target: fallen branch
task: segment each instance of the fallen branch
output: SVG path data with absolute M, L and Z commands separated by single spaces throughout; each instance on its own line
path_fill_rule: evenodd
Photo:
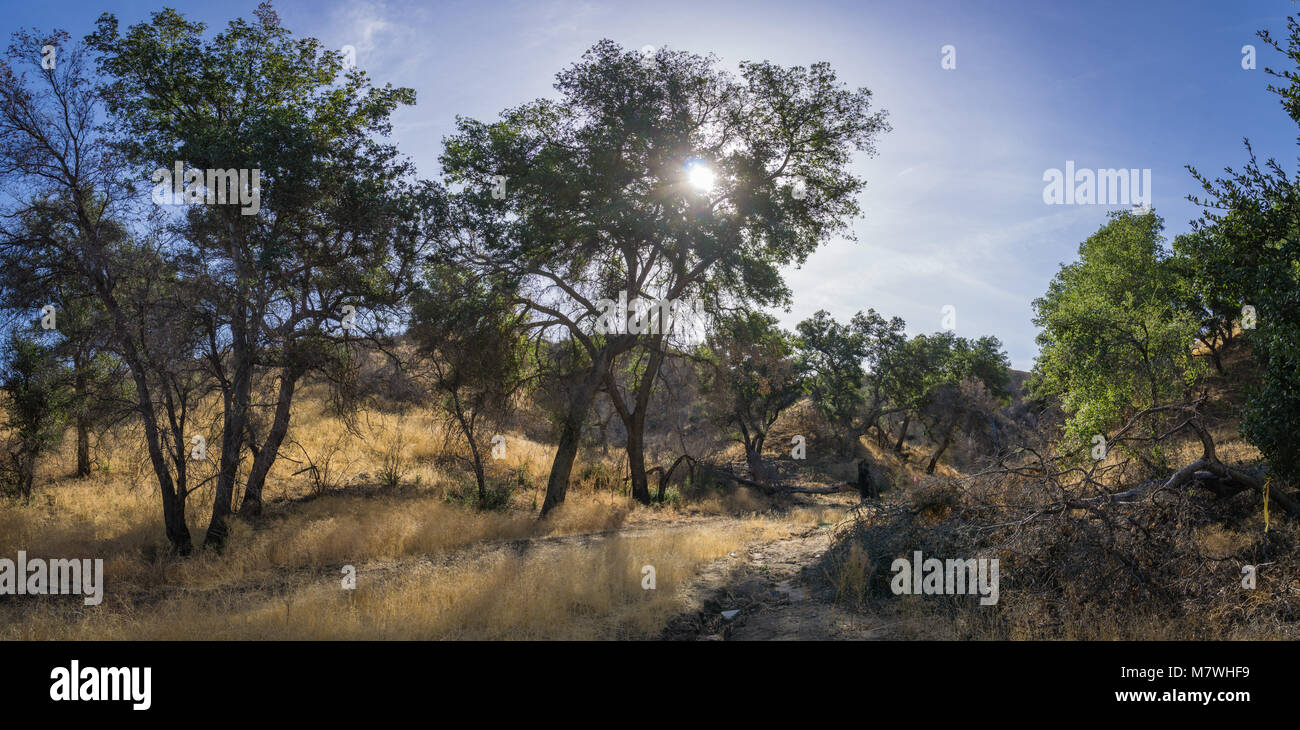
M 739 476 L 728 470 L 709 465 L 702 465 L 701 468 L 710 473 L 736 482 L 743 485 L 757 488 L 768 494 L 773 494 L 778 491 L 778 487 L 766 485 L 757 481 Z
M 830 494 L 854 491 L 858 490 L 851 484 L 846 483 L 841 485 L 828 487 L 806 487 L 794 485 L 785 488 L 788 491 L 794 493 L 821 494 Z
M 657 466 L 651 469 L 647 472 L 647 476 L 652 473 L 658 472 L 659 476 L 658 478 L 657 501 L 662 503 L 664 499 L 666 486 L 670 481 L 674 472 L 683 461 L 687 463 L 690 475 L 693 475 L 698 462 L 688 454 L 681 454 L 665 472 L 662 466 Z
M 757 488 L 769 495 L 780 493 L 829 494 L 839 493 L 847 491 L 856 491 L 856 487 L 848 483 L 839 486 L 823 487 L 810 487 L 780 483 L 766 484 L 737 475 L 729 470 L 702 464 L 701 469 L 706 470 L 710 473 L 736 482 L 742 485 Z

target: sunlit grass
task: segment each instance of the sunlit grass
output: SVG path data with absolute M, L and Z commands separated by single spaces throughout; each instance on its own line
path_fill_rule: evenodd
M 98 466 L 90 478 L 71 478 L 72 438 L 43 462 L 35 498 L 29 505 L 7 500 L 0 509 L 0 555 L 104 558 L 105 601 L 95 608 L 61 596 L 0 600 L 0 639 L 556 638 L 651 638 L 681 609 L 681 589 L 702 565 L 753 542 L 836 521 L 843 510 L 807 508 L 763 516 L 773 507 L 763 495 L 746 488 L 706 494 L 689 501 L 643 507 L 629 497 L 622 460 L 585 455 L 576 466 L 567 501 L 543 521 L 536 517 L 554 449 L 508 432 L 504 456 L 488 464 L 492 485 L 513 490 L 505 508 L 486 511 L 461 498 L 474 487 L 457 440 L 446 438 L 442 420 L 429 409 L 363 413 L 349 430 L 310 389 L 296 406 L 288 447 L 268 479 L 264 516 L 255 523 L 234 519 L 225 551 L 199 550 L 188 559 L 171 556 L 162 528 L 157 488 L 137 433 L 127 428 L 107 435 L 97 450 Z M 211 508 L 211 488 L 198 489 L 189 500 L 188 521 L 195 544 L 201 543 Z M 329 459 L 325 490 L 303 470 Z M 357 590 L 343 591 L 341 568 L 356 566 Z M 641 569 L 655 567 L 657 588 L 643 591 Z M 396 469 L 399 480 L 388 488 L 378 478 L 385 465 Z

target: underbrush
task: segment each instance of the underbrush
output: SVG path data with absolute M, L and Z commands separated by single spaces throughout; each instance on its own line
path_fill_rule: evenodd
M 1058 508 L 1058 498 L 1029 480 L 1000 477 L 925 480 L 891 502 L 862 505 L 837 534 L 832 546 L 815 571 L 823 590 L 845 608 L 899 618 L 899 634 L 952 639 L 1204 639 L 1300 637 L 1300 564 L 1296 550 L 1300 532 L 1292 521 L 1274 513 L 1266 533 L 1260 494 L 1247 491 L 1221 499 L 1206 489 L 1160 490 L 1133 504 L 1107 503 Z M 999 559 L 999 603 L 980 606 L 979 595 L 894 595 L 890 585 L 895 558 L 911 559 L 917 550 L 927 559 Z M 1244 586 L 1253 567 L 1254 588 Z

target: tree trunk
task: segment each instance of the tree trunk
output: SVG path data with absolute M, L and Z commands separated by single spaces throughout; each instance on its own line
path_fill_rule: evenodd
M 644 446 L 645 424 L 648 398 L 643 400 L 638 392 L 638 400 L 635 411 L 630 414 L 629 423 L 626 424 L 628 433 L 626 445 L 632 488 L 632 496 L 639 502 L 647 505 L 651 503 L 645 459 Z M 648 370 L 645 376 L 647 382 L 653 383 L 654 375 Z M 657 367 L 652 368 L 657 371 Z M 615 397 L 611 392 L 611 397 Z
M 268 435 L 259 451 L 255 455 L 239 511 L 240 516 L 257 517 L 261 515 L 263 505 L 262 496 L 266 478 L 278 455 L 278 451 L 287 433 L 290 424 L 292 398 L 300 375 L 298 369 L 286 368 L 281 369 L 278 397 L 275 414 Z
M 109 292 L 105 291 L 102 298 L 114 320 L 123 349 L 123 354 L 133 379 L 149 457 L 159 484 L 162 501 L 165 533 L 175 552 L 181 556 L 189 555 L 192 550 L 192 541 L 185 518 L 185 502 L 187 495 L 184 491 L 177 491 L 163 452 L 152 395 L 149 386 L 144 365 L 115 299 Z
M 608 419 L 600 419 L 598 422 L 598 428 L 601 444 L 601 451 L 602 455 L 608 455 L 609 443 L 608 428 L 609 424 Z
M 556 453 L 548 479 L 547 490 L 540 514 L 542 518 L 564 501 L 573 465 L 580 445 L 581 431 L 596 391 L 604 375 L 610 356 L 610 350 L 607 345 L 599 350 L 591 367 L 572 395 L 568 412 L 562 423 Z
M 220 548 L 224 545 L 229 530 L 227 522 L 232 513 L 233 496 L 244 443 L 251 393 L 253 363 L 252 354 L 247 345 L 245 328 L 237 319 L 232 336 L 236 344 L 233 349 L 234 372 L 229 393 L 226 397 L 223 425 L 221 457 L 211 517 L 203 545 Z
M 89 425 L 85 417 L 78 417 L 76 424 L 77 450 L 77 459 L 76 476 L 80 478 L 89 476 L 91 472 L 89 437 Z
M 486 479 L 481 456 L 475 436 L 475 429 L 471 421 L 476 419 L 473 415 L 470 419 L 466 419 L 460 398 L 456 389 L 451 389 L 451 395 L 456 419 L 464 437 L 471 451 L 472 463 L 476 479 L 479 507 L 484 508 L 487 504 L 487 496 Z
M 902 453 L 904 442 L 907 435 L 910 424 L 910 419 L 911 415 L 910 412 L 905 414 L 901 430 L 893 449 L 894 453 Z
M 477 484 L 479 504 L 480 508 L 487 507 L 487 492 L 485 474 L 480 454 L 476 444 L 471 437 L 469 440 L 473 461 L 473 467 Z
M 939 446 L 932 456 L 926 468 L 926 474 L 933 474 L 939 459 L 949 446 L 951 442 L 952 435 L 956 425 L 952 425 L 946 430 L 943 438 Z
M 163 497 L 163 512 L 165 529 L 168 539 L 180 555 L 187 555 L 192 551 L 191 538 L 186 520 L 186 500 L 184 495 L 173 493 Z
M 36 455 L 35 450 L 23 447 L 16 459 L 18 467 L 19 492 L 24 503 L 30 502 L 33 489 Z
M 87 378 L 84 372 L 85 363 L 75 362 L 74 366 L 77 371 L 74 383 L 74 392 L 78 409 L 78 413 L 75 419 L 76 439 L 76 477 L 81 478 L 89 476 L 91 472 L 89 445 L 89 432 L 90 428 L 89 419 L 85 411 L 88 387 Z
M 888 448 L 891 446 L 889 437 L 879 422 L 876 422 L 871 425 L 867 433 L 874 431 L 874 436 L 877 444 L 882 448 Z
M 656 335 L 651 340 L 651 354 L 646 368 L 637 384 L 634 407 L 627 427 L 629 431 L 627 445 L 630 472 L 632 479 L 632 494 L 637 501 L 647 505 L 651 503 L 644 453 L 644 440 L 646 418 L 650 399 L 652 395 L 655 381 L 664 359 L 663 335 Z M 611 377 L 611 398 L 616 397 L 617 390 L 613 386 Z
M 159 483 L 162 502 L 165 533 L 175 552 L 182 556 L 191 554 L 192 542 L 185 516 L 185 502 L 187 496 L 183 490 L 178 491 L 164 456 L 151 394 L 141 365 L 135 357 L 130 357 L 127 362 L 133 373 L 149 456 Z M 128 351 L 134 353 L 134 346 L 128 346 Z
M 650 504 L 651 500 L 648 483 L 648 476 L 645 465 L 643 433 L 644 416 L 640 414 L 633 414 L 634 424 L 637 420 L 641 422 L 640 426 L 628 427 L 627 452 L 633 498 L 643 504 Z
M 695 461 L 687 454 L 681 454 L 674 462 L 666 472 L 660 466 L 658 469 L 660 473 L 659 478 L 656 501 L 660 503 L 664 503 L 666 486 L 670 483 L 673 474 L 678 466 L 684 461 L 689 462 L 692 475 Z
M 767 481 L 767 475 L 762 460 L 761 445 L 751 447 L 747 445 L 746 450 L 746 460 L 747 466 L 752 478 L 756 481 L 763 482 Z
M 867 461 L 864 457 L 859 463 L 857 467 L 858 471 L 857 486 L 862 499 L 865 500 L 869 498 L 879 498 L 879 492 L 878 488 L 870 474 L 870 469 Z

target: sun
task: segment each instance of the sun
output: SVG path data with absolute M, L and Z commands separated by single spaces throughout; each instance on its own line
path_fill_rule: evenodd
M 692 187 L 701 192 L 709 192 L 714 188 L 715 180 L 715 174 L 709 167 L 702 162 L 693 162 L 688 164 L 688 181 Z

